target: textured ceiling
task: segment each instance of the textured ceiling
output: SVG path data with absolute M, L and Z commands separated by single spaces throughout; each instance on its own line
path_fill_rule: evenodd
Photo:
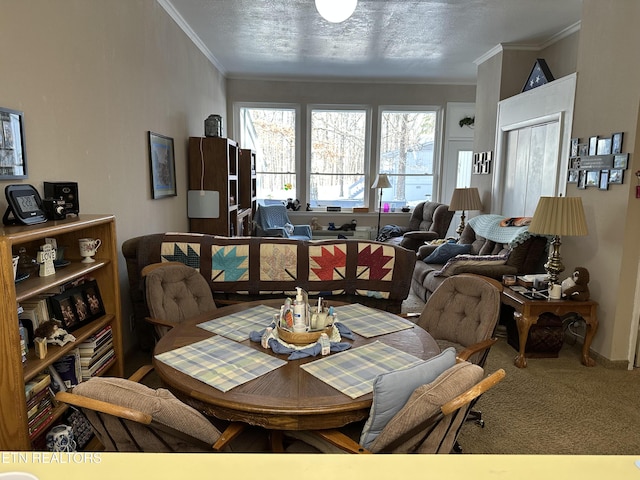
M 340 79 L 450 83 L 475 83 L 476 60 L 501 44 L 535 48 L 539 48 L 576 26 L 580 19 L 582 0 L 360 0 L 353 16 L 341 24 L 329 24 L 316 12 L 314 0 L 158 0 L 192 37 L 227 77 Z

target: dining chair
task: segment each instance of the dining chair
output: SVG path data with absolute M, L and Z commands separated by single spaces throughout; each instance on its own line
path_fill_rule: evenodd
M 491 278 L 473 274 L 459 274 L 448 278 L 435 290 L 428 300 L 416 322 L 421 327 L 431 334 L 441 348 L 454 347 L 458 353 L 458 357 L 484 367 L 490 348 L 498 340 L 493 336 L 500 316 L 502 283 Z M 472 409 L 468 420 L 474 420 L 483 428 L 484 422 L 481 411 Z
M 158 453 L 181 452 L 205 452 L 232 451 L 230 444 L 244 429 L 244 423 L 230 423 L 223 433 L 201 413 L 177 399 L 172 393 L 163 388 L 153 389 L 139 382 L 154 369 L 150 364 L 139 368 L 129 379 L 110 377 L 94 377 L 75 386 L 72 391 L 61 391 L 56 394 L 56 400 L 78 408 L 84 413 L 98 439 L 108 452 L 151 452 Z
M 201 314 L 212 311 L 217 308 L 210 288 L 206 280 L 196 269 L 179 262 L 162 262 L 148 265 L 142 269 L 141 276 L 144 283 L 145 299 L 150 316 L 145 319 L 154 325 L 156 335 L 159 339 L 173 326 Z
M 464 361 L 459 361 L 453 366 L 448 368 L 433 381 L 417 387 L 410 395 L 408 400 L 374 437 L 368 437 L 363 429 L 358 439 L 355 434 L 347 435 L 344 429 L 319 430 L 287 433 L 296 440 L 286 449 L 290 452 L 357 453 L 406 453 L 447 454 L 452 452 L 459 432 L 473 400 L 500 382 L 505 376 L 504 370 L 500 369 L 484 379 L 484 370 L 477 365 Z M 374 390 L 374 405 L 376 401 L 376 394 Z

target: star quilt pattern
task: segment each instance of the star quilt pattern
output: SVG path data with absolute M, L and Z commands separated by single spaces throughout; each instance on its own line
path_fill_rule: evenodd
M 309 281 L 315 281 L 339 280 L 346 278 L 347 258 L 347 249 L 346 244 L 335 244 L 323 246 L 309 246 Z
M 200 243 L 174 242 L 166 242 L 161 244 L 161 258 L 165 261 L 174 261 L 183 263 L 200 271 Z
M 298 277 L 297 270 L 297 245 L 291 244 L 264 243 L 260 245 L 260 281 L 289 281 L 294 280 Z

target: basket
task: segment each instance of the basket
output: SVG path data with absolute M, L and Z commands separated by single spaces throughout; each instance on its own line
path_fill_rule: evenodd
M 317 342 L 322 333 L 326 333 L 330 338 L 333 329 L 333 325 L 330 325 L 321 330 L 306 332 L 293 332 L 277 327 L 277 333 L 279 338 L 288 343 L 296 345 L 305 345 Z

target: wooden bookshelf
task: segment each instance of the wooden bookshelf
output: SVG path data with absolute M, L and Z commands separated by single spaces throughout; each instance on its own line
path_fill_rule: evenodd
M 121 338 L 121 302 L 118 277 L 115 220 L 114 215 L 81 215 L 76 217 L 29 226 L 6 226 L 0 229 L 0 288 L 3 300 L 0 304 L 0 406 L 0 450 L 11 451 L 33 449 L 28 430 L 28 418 L 26 408 L 25 383 L 76 347 L 79 343 L 109 323 L 112 329 L 115 360 L 105 374 L 123 377 L 123 348 Z M 47 356 L 43 359 L 37 359 L 31 347 L 24 366 L 21 360 L 17 307 L 20 302 L 43 293 L 58 292 L 61 286 L 85 275 L 91 276 L 97 281 L 106 313 L 105 315 L 72 332 L 77 340 L 62 347 L 49 345 Z M 25 247 L 29 255 L 34 257 L 44 239 L 50 237 L 55 238 L 59 246 L 65 246 L 65 259 L 72 263 L 68 266 L 58 269 L 54 275 L 40 277 L 36 274 L 17 284 L 14 283 L 12 256 L 17 254 L 20 247 Z M 102 244 L 97 253 L 95 263 L 87 264 L 81 263 L 77 240 L 86 237 L 102 239 Z M 62 415 L 67 407 L 61 406 L 54 408 L 52 426 Z M 46 434 L 46 428 L 40 435 Z

